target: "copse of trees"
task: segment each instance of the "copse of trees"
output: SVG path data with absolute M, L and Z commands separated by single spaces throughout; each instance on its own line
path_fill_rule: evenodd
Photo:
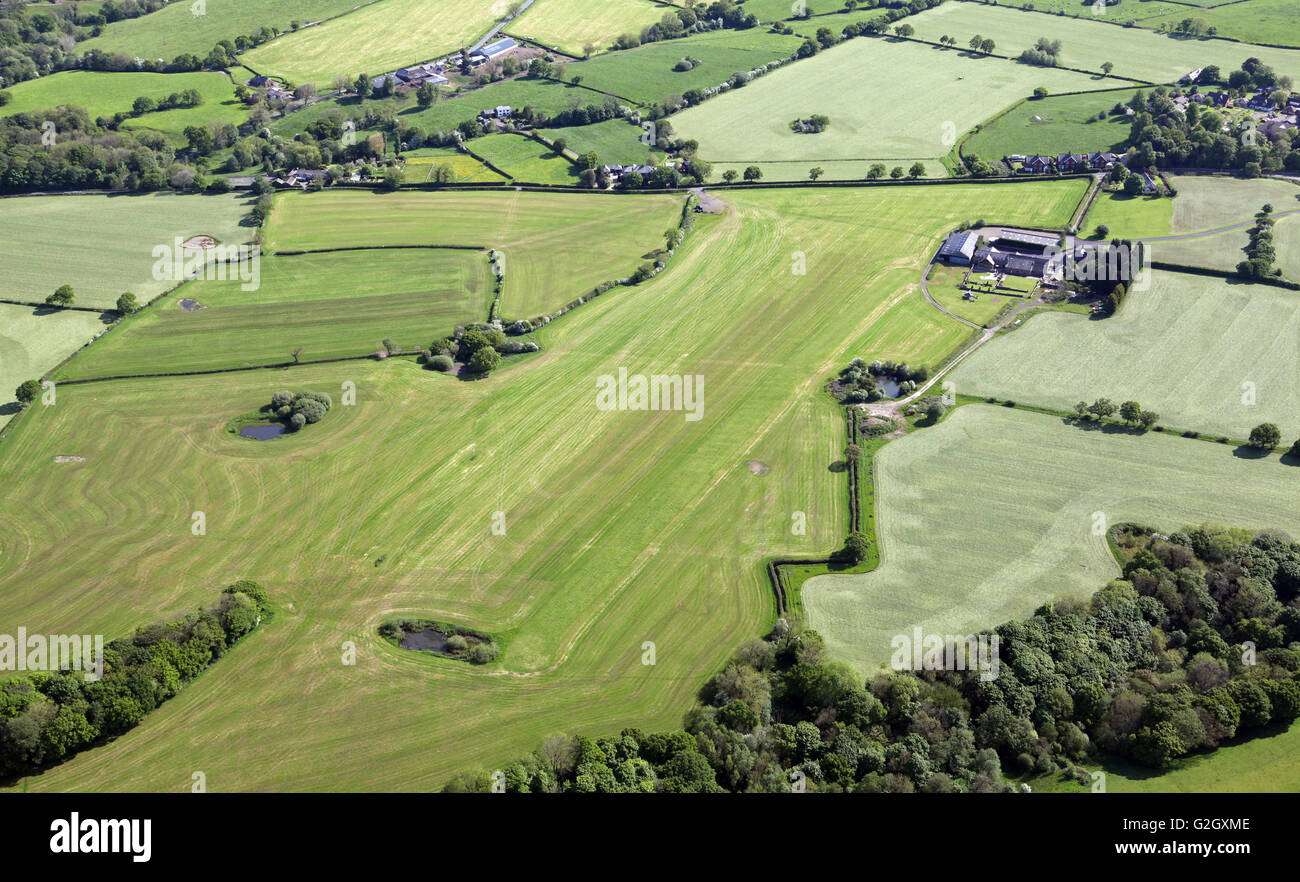
M 313 424 L 323 419 L 332 406 L 332 399 L 328 394 L 308 391 L 292 392 L 288 390 L 280 390 L 273 394 L 270 404 L 270 410 L 276 418 L 295 432 L 306 425 Z
M 1097 399 L 1090 404 L 1083 401 L 1077 402 L 1074 406 L 1075 417 L 1082 421 L 1090 420 L 1103 421 L 1118 413 L 1122 421 L 1127 425 L 1149 429 L 1159 421 L 1159 415 L 1155 412 L 1143 409 L 1137 401 L 1130 400 L 1117 405 L 1108 398 L 1103 397 Z
M 1255 216 L 1256 222 L 1249 232 L 1249 242 L 1246 248 L 1247 259 L 1237 265 L 1237 273 L 1246 278 L 1262 278 L 1273 275 L 1281 276 L 1280 268 L 1274 269 L 1276 256 L 1273 237 L 1274 222 L 1271 216 L 1273 209 L 1272 204 L 1265 204 Z

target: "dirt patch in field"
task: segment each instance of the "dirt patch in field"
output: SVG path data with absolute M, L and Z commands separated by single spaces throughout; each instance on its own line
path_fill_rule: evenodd
M 184 311 L 190 312 L 208 308 L 200 303 L 196 300 L 187 298 L 179 301 L 180 308 Z
M 700 213 L 718 214 L 723 213 L 726 208 L 726 204 L 712 194 L 701 188 L 694 188 L 693 191 L 696 195 L 698 199 L 697 208 Z
M 202 235 L 192 237 L 182 244 L 182 248 L 199 249 L 208 249 L 214 247 L 216 243 L 215 239 L 210 236 Z
M 84 462 L 85 458 L 80 456 L 60 455 L 54 457 L 54 462 L 57 463 Z
M 749 471 L 756 476 L 762 476 L 768 474 L 771 470 L 771 466 L 756 460 L 749 460 L 746 464 Z

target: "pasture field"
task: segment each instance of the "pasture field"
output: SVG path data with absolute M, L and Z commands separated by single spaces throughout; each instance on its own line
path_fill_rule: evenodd
M 1231 2 L 1231 0 L 1179 0 L 1175 3 L 1164 0 L 1125 0 L 1117 6 L 1098 8 L 1094 14 L 1094 0 L 1010 0 L 1002 5 L 1023 9 L 1032 6 L 1028 11 L 1049 12 L 1084 19 L 1096 19 L 1123 23 L 1134 19 L 1140 24 L 1145 18 L 1182 10 L 1185 17 L 1202 14 L 1189 6 L 1209 6 L 1217 2 Z
M 602 164 L 639 164 L 652 165 L 664 156 L 640 141 L 644 130 L 620 118 L 586 126 L 546 129 L 541 133 L 549 138 L 564 138 L 568 149 L 579 155 L 594 151 Z
M 312 82 L 324 91 L 336 76 L 343 75 L 353 78 L 362 73 L 374 76 L 411 64 L 430 60 L 473 44 L 504 15 L 509 4 L 504 0 L 440 0 L 432 4 L 424 0 L 382 0 L 315 27 L 304 28 L 250 50 L 241 56 L 241 62 L 260 73 L 278 75 L 297 83 Z
M 1098 194 L 1080 228 L 1081 235 L 1092 236 L 1097 226 L 1106 225 L 1110 230 L 1109 238 L 1144 238 L 1170 235 L 1174 206 L 1183 195 L 1173 198 L 1157 196 L 1132 196 L 1116 191 L 1104 191 Z M 1164 251 L 1162 246 L 1157 245 L 1158 250 Z
M 803 41 L 799 37 L 770 34 L 761 28 L 743 31 L 727 30 L 708 32 L 684 38 L 646 44 L 634 49 L 599 56 L 567 66 L 566 75 L 581 74 L 584 84 L 644 104 L 662 101 L 673 95 L 679 96 L 692 89 L 716 87 L 738 72 L 748 71 L 769 63 L 792 56 Z M 674 66 L 687 55 L 701 62 L 689 71 L 674 71 Z
M 618 36 L 629 33 L 639 35 L 643 28 L 660 21 L 672 9 L 646 0 L 604 0 L 594 3 L 589 0 L 540 0 L 506 26 L 506 32 L 512 36 L 525 38 L 575 57 L 611 49 Z
M 948 153 L 959 135 L 1041 84 L 1056 91 L 1087 88 L 1095 82 L 1089 76 L 1066 71 L 1034 69 L 993 58 L 972 59 L 955 50 L 943 50 L 911 41 L 855 38 L 671 117 L 680 137 L 698 139 L 702 157 L 716 163 L 877 159 L 906 167 L 916 159 L 936 159 Z M 788 123 L 816 113 L 830 117 L 829 127 L 819 134 L 795 134 Z M 863 95 L 890 95 L 889 101 L 864 101 Z M 932 100 L 940 92 L 946 100 Z
M 22 305 L 0 303 L 0 424 L 8 422 L 11 409 L 16 405 L 15 391 L 18 385 L 27 380 L 40 378 L 105 327 L 103 320 L 96 313 L 74 310 L 45 310 Z
M 221 244 L 232 245 L 249 241 L 253 229 L 239 225 L 249 209 L 247 196 L 225 195 L 202 196 L 157 193 L 133 195 L 71 195 L 7 198 L 2 201 L 5 223 L 0 226 L 0 262 L 6 267 L 6 298 L 40 302 L 62 284 L 73 285 L 77 305 L 113 308 L 120 293 L 132 290 L 143 304 L 177 283 L 153 278 L 154 248 L 161 245 L 172 246 L 174 237 L 211 236 Z
M 1097 511 L 1111 524 L 1132 521 L 1167 530 L 1212 520 L 1247 527 L 1300 531 L 1300 512 L 1293 502 L 1300 487 L 1300 469 L 1282 464 L 1276 456 L 1260 460 L 1235 456 L 1231 447 L 1155 433 L 1140 434 L 1080 429 L 1052 416 L 976 403 L 958 408 L 939 424 L 885 447 L 875 459 L 877 512 L 882 560 L 877 570 L 863 574 L 815 576 L 804 584 L 801 597 L 811 625 L 821 633 L 831 654 L 866 672 L 889 662 L 891 637 L 919 626 L 928 634 L 967 634 L 1027 615 L 1042 603 L 1063 596 L 1088 596 L 1120 573 L 1103 536 L 1092 533 Z
M 436 168 L 441 165 L 450 165 L 453 171 L 455 183 L 503 183 L 506 179 L 483 164 L 479 159 L 451 148 L 422 148 L 415 151 L 408 151 L 403 154 L 406 162 L 403 172 L 403 182 L 408 183 L 418 183 L 431 182 Z
M 134 99 L 144 96 L 158 100 L 190 88 L 198 89 L 205 102 L 197 107 L 172 109 L 131 118 L 122 125 L 128 129 L 152 129 L 181 140 L 185 126 L 218 123 L 240 124 L 247 116 L 246 109 L 234 96 L 234 85 L 226 74 L 219 72 L 202 72 L 169 74 L 141 72 L 114 73 L 78 70 L 64 72 L 16 84 L 8 88 L 13 100 L 0 111 L 4 115 L 52 108 L 62 105 L 75 105 L 87 110 L 92 122 L 98 117 L 131 110 Z
M 1107 116 L 1102 120 L 1093 119 L 1099 113 L 1106 113 L 1117 103 L 1126 103 L 1133 97 L 1135 89 L 1056 96 L 1026 101 L 970 137 L 964 144 L 963 151 L 991 161 L 1013 154 L 1053 154 L 1073 152 L 1082 153 L 1104 151 L 1123 152 L 1119 149 L 1129 137 L 1130 119 L 1126 116 Z
M 1300 51 L 1247 45 L 1224 40 L 1173 37 L 1138 28 L 1125 28 L 1106 23 L 1065 16 L 1051 16 L 1000 6 L 958 2 L 946 3 L 909 18 L 918 38 L 936 42 L 943 33 L 956 37 L 962 50 L 975 33 L 995 40 L 995 53 L 1013 58 L 1032 47 L 1041 36 L 1062 41 L 1061 65 L 1098 72 L 1105 61 L 1114 63 L 1113 75 L 1157 83 L 1172 83 L 1190 71 L 1214 63 L 1226 73 L 1239 67 L 1247 57 L 1256 57 L 1273 67 L 1279 75 L 1300 76 Z M 1048 70 L 1020 64 L 1031 72 Z M 1189 9 L 1183 18 L 1195 13 Z
M 255 33 L 264 25 L 288 32 L 293 21 L 308 22 L 342 14 L 359 5 L 358 0 L 206 0 L 205 15 L 194 15 L 191 3 L 174 2 L 156 12 L 137 18 L 108 23 L 99 36 L 77 44 L 80 51 L 93 49 L 135 57 L 172 59 L 183 53 L 192 53 L 202 58 L 220 41 Z
M 949 312 L 980 324 L 987 324 L 1006 306 L 1015 300 L 1007 295 L 978 292 L 978 299 L 973 301 L 963 298 L 961 284 L 965 274 L 965 267 L 935 263 L 928 279 L 928 289 L 932 297 Z M 975 275 L 977 281 L 981 276 Z
M 792 15 L 793 0 L 741 0 L 738 4 L 744 11 L 752 13 L 765 23 L 790 19 Z M 825 9 L 819 11 L 828 11 L 835 1 L 831 0 L 831 2 L 821 4 Z
M 920 187 L 727 193 L 728 212 L 703 216 L 665 273 L 636 288 L 610 292 L 542 330 L 543 352 L 470 384 L 398 360 L 307 366 L 283 371 L 101 383 L 61 388 L 59 406 L 24 415 L 0 454 L 0 477 L 9 487 L 0 524 L 0 617 L 45 630 L 93 627 L 113 636 L 202 602 L 237 575 L 262 578 L 282 611 L 272 623 L 127 735 L 17 786 L 34 790 L 180 790 L 201 767 L 214 790 L 429 790 L 464 768 L 516 757 L 556 730 L 591 734 L 633 724 L 650 731 L 676 726 L 707 673 L 719 668 L 741 640 L 768 627 L 774 604 L 759 562 L 770 554 L 823 551 L 847 530 L 843 477 L 827 468 L 842 457 L 843 427 L 838 410 L 819 390 L 825 376 L 856 353 L 935 364 L 968 330 L 931 309 L 918 295 L 916 280 L 937 236 L 974 214 L 1065 222 L 1059 183 L 1011 187 L 951 186 L 940 203 Z M 415 655 L 385 644 L 374 631 L 379 622 L 400 614 L 433 616 L 490 630 L 505 646 L 501 659 L 484 669 Z M 227 420 L 259 405 L 278 387 L 338 392 L 349 381 L 357 384 L 356 406 L 338 406 L 308 433 L 262 444 L 224 433 Z M 705 375 L 703 419 L 689 422 L 681 412 L 600 411 L 595 406 L 596 379 L 623 366 L 635 372 Z M 364 233 L 376 220 L 354 207 L 336 232 Z M 791 275 L 788 255 L 810 244 L 807 276 Z M 807 536 L 790 535 L 790 511 L 807 513 Z M 339 664 L 344 640 L 357 642 L 357 665 Z M 192 536 L 190 514 L 206 511 L 207 535 Z M 78 536 L 78 555 L 52 553 L 70 533 Z M 656 666 L 640 664 L 645 640 L 658 645 Z M 496 511 L 506 512 L 506 536 L 489 531 Z M 85 455 L 86 462 L 54 466 L 55 454 Z M 320 199 L 282 199 L 279 206 L 319 207 Z M 771 467 L 766 476 L 752 473 L 751 460 Z
M 380 350 L 384 339 L 391 339 L 403 350 L 420 350 L 436 337 L 450 334 L 457 324 L 486 320 L 492 296 L 487 254 L 481 251 L 420 249 L 387 250 L 377 249 L 263 258 L 260 288 L 244 292 L 238 280 L 193 280 L 177 291 L 175 297 L 160 301 L 99 341 L 59 372 L 58 379 L 220 369 L 289 362 L 292 350 L 300 346 L 303 360 L 365 355 Z M 205 308 L 187 312 L 179 307 L 179 299 L 195 299 Z
M 533 139 L 519 134 L 502 133 L 489 135 L 473 140 L 467 145 L 469 149 L 509 175 L 513 181 L 552 185 L 574 185 L 579 183 L 578 170 L 567 158 L 557 155 L 552 149 Z
M 494 248 L 504 253 L 505 285 L 500 311 L 507 318 L 530 318 L 556 309 L 604 281 L 626 277 L 664 245 L 663 232 L 679 221 L 682 199 L 657 193 L 627 197 L 586 193 L 405 192 L 382 194 L 360 191 L 327 191 L 307 196 L 280 194 L 267 233 L 268 248 L 279 250 L 405 245 L 446 245 Z
M 1288 445 L 1300 435 L 1300 391 L 1294 382 L 1300 374 L 1300 300 L 1284 289 L 1180 273 L 1154 272 L 1150 291 L 1132 291 L 1115 317 L 1099 320 L 1062 312 L 1035 315 L 1024 328 L 995 339 L 968 357 L 951 377 L 961 393 L 982 396 L 991 395 L 1069 411 L 1077 401 L 1107 397 L 1119 403 L 1132 398 L 1160 414 L 1163 425 L 1245 440 L 1253 426 L 1266 421 L 1278 424 Z M 1253 384 L 1254 403 L 1245 396 L 1243 383 Z
M 810 160 L 754 162 L 721 162 L 712 164 L 711 181 L 721 181 L 726 170 L 733 170 L 740 176 L 750 165 L 757 166 L 762 174 L 761 181 L 810 181 L 810 170 L 816 166 L 823 170 L 822 180 L 865 180 L 872 165 L 879 163 L 884 164 L 887 170 L 884 179 L 888 179 L 889 170 L 898 165 L 906 172 L 915 160 L 885 159 L 863 159 L 859 160 Z M 925 178 L 944 178 L 949 176 L 947 167 L 939 160 L 926 159 L 921 161 L 926 170 Z
M 1218 36 L 1246 42 L 1288 46 L 1300 46 L 1300 18 L 1293 0 L 1249 0 L 1249 2 L 1235 3 L 1216 8 L 1197 11 L 1189 16 L 1189 10 L 1172 9 L 1165 14 L 1142 19 L 1140 25 L 1146 28 L 1156 28 L 1162 25 L 1173 27 L 1185 18 L 1192 17 L 1201 19 L 1209 26 L 1216 27 Z

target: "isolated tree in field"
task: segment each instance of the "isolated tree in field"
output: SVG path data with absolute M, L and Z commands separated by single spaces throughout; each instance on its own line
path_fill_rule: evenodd
M 1113 62 L 1107 61 L 1100 66 L 1104 74 L 1105 75 L 1109 76 L 1114 67 Z
M 901 179 L 904 175 L 904 171 L 901 166 L 895 166 L 890 172 L 890 177 L 895 180 Z
M 1249 444 L 1253 447 L 1265 450 L 1271 450 L 1279 445 L 1281 440 L 1281 434 L 1278 426 L 1272 423 L 1262 423 L 1252 429 L 1249 438 Z
M 71 306 L 74 302 L 75 298 L 75 294 L 73 288 L 69 285 L 62 285 L 52 294 L 46 298 L 45 304 L 54 306 L 65 307 Z
M 762 170 L 757 166 L 752 165 L 745 168 L 743 174 L 743 179 L 746 181 L 756 181 L 762 179 Z
M 1120 405 L 1119 412 L 1121 417 L 1125 423 L 1133 424 L 1137 422 L 1143 410 L 1137 401 L 1129 400 L 1124 402 Z
M 300 357 L 303 347 L 299 346 L 291 350 L 291 355 L 295 364 L 299 363 Z
M 857 563 L 865 559 L 869 550 L 869 543 L 866 536 L 861 531 L 852 531 L 846 538 L 841 554 L 845 559 L 853 563 Z
M 16 390 L 15 396 L 21 407 L 25 407 L 35 400 L 40 393 L 41 389 L 41 384 L 39 380 L 35 379 L 30 379 L 19 385 Z
M 824 174 L 824 170 L 820 167 L 814 167 L 809 170 L 809 176 L 810 180 L 815 181 L 819 179 Z
M 734 169 L 729 169 L 724 171 L 722 175 L 724 182 L 731 183 L 735 181 L 739 174 Z
M 1096 227 L 1095 234 L 1095 238 L 1100 239 L 1104 239 L 1110 235 L 1110 228 L 1105 224 L 1100 224 Z
M 876 180 L 884 176 L 886 172 L 886 166 L 882 163 L 875 163 L 870 166 L 865 179 L 872 180 Z
M 436 91 L 432 83 L 426 82 L 417 88 L 416 95 L 418 105 L 422 108 L 428 108 L 434 103 L 435 99 Z
M 131 292 L 125 292 L 117 299 L 116 306 L 118 312 L 124 315 L 131 315 L 138 311 L 139 304 L 135 294 Z
M 909 169 L 908 176 L 913 179 L 917 179 L 925 176 L 926 172 L 925 165 L 919 161 L 913 164 Z
M 994 40 L 986 38 L 981 41 L 980 48 L 981 52 L 986 55 L 990 55 L 996 47 Z

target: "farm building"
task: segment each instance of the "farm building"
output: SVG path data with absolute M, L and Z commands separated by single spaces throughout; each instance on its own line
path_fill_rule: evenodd
M 513 49 L 518 47 L 518 43 L 514 40 L 510 38 L 504 38 L 472 51 L 470 54 L 472 58 L 480 59 L 486 61 L 497 57 Z
M 938 252 L 939 259 L 952 264 L 969 265 L 974 257 L 978 237 L 976 233 L 969 231 L 949 235 Z

